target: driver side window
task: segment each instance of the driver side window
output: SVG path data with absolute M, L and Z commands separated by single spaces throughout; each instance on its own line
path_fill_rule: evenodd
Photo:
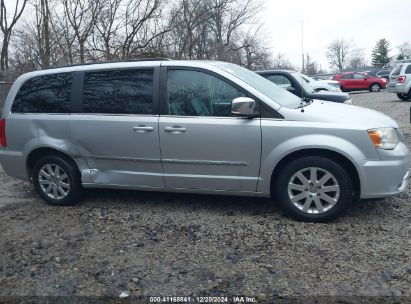
M 365 76 L 361 74 L 354 74 L 354 79 L 361 80 L 365 78 Z
M 231 116 L 231 104 L 233 99 L 245 96 L 245 94 L 226 82 L 212 75 L 203 72 L 187 70 L 179 70 L 168 70 L 167 83 L 168 112 L 170 115 L 189 116 L 218 116 L 227 117 Z

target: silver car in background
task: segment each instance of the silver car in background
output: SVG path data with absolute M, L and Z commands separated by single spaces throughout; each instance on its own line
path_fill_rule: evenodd
M 411 60 L 403 60 L 399 61 L 391 72 L 389 78 L 389 82 L 387 86 L 387 91 L 392 93 L 396 93 L 398 98 L 402 100 L 411 100 Z
M 18 179 L 32 181 L 39 196 L 51 205 L 67 205 L 79 202 L 83 188 L 110 188 L 268 197 L 273 197 L 287 213 L 298 219 L 310 221 L 328 221 L 340 215 L 356 197 L 364 199 L 389 197 L 401 193 L 407 185 L 409 162 L 409 152 L 397 123 L 384 114 L 354 106 L 299 98 L 253 72 L 233 64 L 221 62 L 152 60 L 144 61 L 83 65 L 32 72 L 18 78 L 8 94 L 0 120 L 0 162 L 7 174 Z

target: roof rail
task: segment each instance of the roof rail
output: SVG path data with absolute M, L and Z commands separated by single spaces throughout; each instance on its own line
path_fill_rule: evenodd
M 394 63 L 410 63 L 411 61 L 411 59 L 405 59 L 401 60 L 395 60 Z
M 92 65 L 102 64 L 111 63 L 118 63 L 131 62 L 150 61 L 171 61 L 171 59 L 169 58 L 155 57 L 151 57 L 147 58 L 138 58 L 134 59 L 118 60 L 109 61 L 95 62 L 91 62 L 79 64 L 66 65 L 62 66 L 54 66 L 46 69 L 53 69 L 71 67 L 83 66 Z

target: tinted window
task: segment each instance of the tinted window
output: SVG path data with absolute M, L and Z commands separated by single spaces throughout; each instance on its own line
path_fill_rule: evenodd
M 405 74 L 411 74 L 411 64 L 407 66 L 405 72 Z
M 282 75 L 270 75 L 266 78 L 281 87 L 285 88 L 291 86 L 291 83 L 288 78 Z
M 102 71 L 90 72 L 85 74 L 83 94 L 83 112 L 88 113 L 125 114 L 153 114 L 153 79 L 154 69 L 134 69 L 132 70 L 122 70 Z
M 19 113 L 70 113 L 70 98 L 72 79 L 72 73 L 61 73 L 59 74 L 46 75 L 34 77 L 24 83 L 18 92 L 12 107 L 12 112 Z
M 342 79 L 353 79 L 353 74 L 343 74 L 341 78 Z
M 216 77 L 206 73 L 196 71 L 180 70 L 169 70 L 168 74 L 167 89 L 169 114 L 173 115 L 194 116 L 231 116 L 231 104 L 232 100 L 238 97 L 245 96 L 242 92 L 226 82 Z

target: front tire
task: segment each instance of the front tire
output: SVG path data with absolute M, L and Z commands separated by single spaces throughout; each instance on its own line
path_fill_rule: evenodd
M 381 88 L 381 86 L 377 83 L 373 83 L 375 84 L 371 84 L 371 86 L 369 88 L 370 92 L 379 92 Z
M 65 206 L 76 204 L 81 198 L 82 190 L 80 173 L 78 171 L 76 166 L 73 161 L 54 155 L 50 155 L 40 158 L 35 164 L 32 171 L 32 180 L 37 193 L 48 205 Z
M 343 213 L 349 207 L 353 200 L 353 187 L 351 178 L 344 168 L 334 161 L 325 157 L 311 156 L 297 159 L 291 162 L 281 170 L 276 181 L 273 194 L 276 195 L 283 210 L 289 215 L 299 220 L 313 222 L 325 222 L 334 219 Z

